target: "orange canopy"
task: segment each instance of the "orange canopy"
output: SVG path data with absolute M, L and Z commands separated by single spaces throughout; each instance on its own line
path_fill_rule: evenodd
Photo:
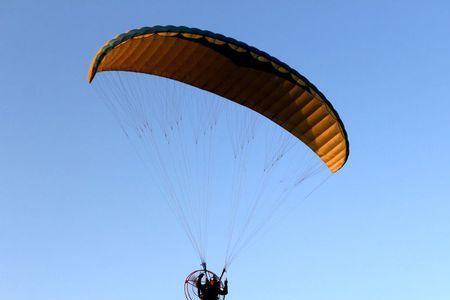
M 173 79 L 216 94 L 256 111 L 279 125 L 301 140 L 319 156 L 333 173 L 339 170 L 345 163 L 349 154 L 349 145 L 344 125 L 331 104 L 319 90 L 304 77 L 284 63 L 257 49 L 235 40 L 221 35 L 193 28 L 169 26 L 156 26 L 132 30 L 109 41 L 100 49 L 92 62 L 88 77 L 90 83 L 98 72 L 109 71 L 127 71 L 144 73 Z

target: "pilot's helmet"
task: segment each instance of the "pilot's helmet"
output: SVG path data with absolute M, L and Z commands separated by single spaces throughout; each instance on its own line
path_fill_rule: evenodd
M 218 280 L 217 276 L 214 276 L 210 278 L 210 284 L 212 285 L 217 283 L 218 281 Z

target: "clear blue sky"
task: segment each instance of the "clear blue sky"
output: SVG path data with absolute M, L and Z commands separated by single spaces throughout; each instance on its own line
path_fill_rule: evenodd
M 90 61 L 103 42 L 129 29 L 160 24 L 186 25 L 218 32 L 249 43 L 288 63 L 314 82 L 333 103 L 346 125 L 351 145 L 351 156 L 345 168 L 289 218 L 277 226 L 236 262 L 230 275 L 231 290 L 230 299 L 287 299 L 450 300 L 450 116 L 450 4 L 445 1 L 88 1 L 17 1 L 1 0 L 0 5 L 0 251 L 0 300 L 54 300 L 182 299 L 182 280 L 198 261 L 166 206 L 149 203 L 148 196 L 155 191 L 148 187 L 143 169 L 113 118 L 85 80 Z

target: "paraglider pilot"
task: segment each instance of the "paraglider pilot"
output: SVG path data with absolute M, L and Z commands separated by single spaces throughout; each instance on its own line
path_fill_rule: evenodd
M 206 272 L 201 274 L 196 278 L 196 286 L 198 290 L 198 295 L 201 300 L 218 300 L 220 295 L 224 296 L 228 294 L 228 280 L 225 280 L 223 288 L 222 286 L 221 288 L 220 279 L 215 275 L 210 278 L 206 278 L 205 283 L 202 283 L 202 278 L 205 276 Z M 205 270 L 207 269 L 205 263 L 203 266 Z

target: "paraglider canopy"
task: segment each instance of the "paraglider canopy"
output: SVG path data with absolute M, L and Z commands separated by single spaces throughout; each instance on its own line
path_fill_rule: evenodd
M 284 63 L 266 53 L 237 40 L 207 31 L 193 28 L 170 26 L 154 26 L 129 31 L 107 42 L 98 52 L 92 62 L 87 81 L 92 82 L 97 72 L 108 71 L 129 71 L 150 74 L 173 79 L 208 91 L 245 106 L 265 116 L 291 133 L 302 141 L 319 156 L 332 172 L 338 171 L 345 163 L 349 154 L 349 145 L 344 125 L 331 104 L 319 90 L 304 77 Z
M 349 145 L 344 125 L 331 104 L 317 88 L 291 67 L 266 53 L 237 40 L 207 31 L 188 27 L 154 26 L 129 31 L 107 42 L 97 53 L 92 62 L 88 76 L 89 83 L 95 79 L 95 87 L 135 149 L 144 166 L 149 168 L 150 181 L 158 189 L 179 222 L 202 263 L 206 262 L 209 237 L 224 253 L 226 270 L 239 254 L 276 221 L 281 212 L 289 213 L 296 206 L 286 207 L 295 189 L 295 204 L 313 193 L 335 172 L 342 168 L 349 156 Z

